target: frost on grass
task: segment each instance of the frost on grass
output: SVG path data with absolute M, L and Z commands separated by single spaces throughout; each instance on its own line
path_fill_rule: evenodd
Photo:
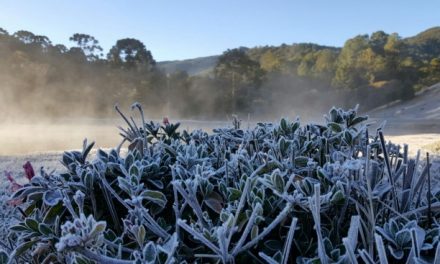
M 1 220 L 9 230 L 2 229 L 0 258 L 6 262 L 33 263 L 203 263 L 207 262 L 224 263 L 317 263 L 381 263 L 405 261 L 412 263 L 430 263 L 440 260 L 440 191 L 437 182 L 440 176 L 418 155 L 414 160 L 407 156 L 407 149 L 386 143 L 381 129 L 369 129 L 365 122 L 368 118 L 357 115 L 356 109 L 346 111 L 334 108 L 326 115 L 324 124 L 308 124 L 301 126 L 299 121 L 281 119 L 279 123 L 258 123 L 254 128 L 242 129 L 236 117 L 232 126 L 215 129 L 212 134 L 201 130 L 189 131 L 179 129 L 179 123 L 173 124 L 167 118 L 160 124 L 145 120 L 142 109 L 138 103 L 131 108 L 140 115 L 140 123 L 115 108 L 127 124 L 126 128 L 121 127 L 122 143 L 110 151 L 98 150 L 95 159 L 88 158 L 93 145 L 84 140 L 83 151 L 64 152 L 62 162 L 66 170 L 62 173 L 40 171 L 36 174 L 30 163 L 23 167 L 29 183 L 18 185 L 11 174 L 9 193 L 1 194 L 10 200 L 2 199 Z M 125 143 L 129 151 L 121 155 L 120 150 Z

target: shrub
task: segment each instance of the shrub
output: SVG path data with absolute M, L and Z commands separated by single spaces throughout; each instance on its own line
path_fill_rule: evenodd
M 10 227 L 9 237 L 15 246 L 4 245 L 0 256 L 12 262 L 51 263 L 188 263 L 192 262 L 307 263 L 383 263 L 407 260 L 419 263 L 440 261 L 439 224 L 440 192 L 432 187 L 429 164 L 420 170 L 422 160 L 408 158 L 407 149 L 386 143 L 380 128 L 373 133 L 368 131 L 367 117 L 357 116 L 357 110 L 331 109 L 323 124 L 308 124 L 301 127 L 298 120 L 292 122 L 282 119 L 278 124 L 259 123 L 252 129 L 240 129 L 240 123 L 235 120 L 233 127 L 215 129 L 211 134 L 199 129 L 191 132 L 178 130 L 180 124 L 145 122 L 141 106 L 134 104 L 141 117 L 140 124 L 118 111 L 127 123 L 128 129 L 121 128 L 123 143 L 128 143 L 128 153 L 121 154 L 121 145 L 107 152 L 100 150 L 92 161 L 87 157 L 94 144 L 84 143 L 82 151 L 65 152 L 61 160 L 67 171 L 60 173 L 48 173 L 43 170 L 12 195 L 11 199 L 24 199 L 19 207 L 23 215 Z

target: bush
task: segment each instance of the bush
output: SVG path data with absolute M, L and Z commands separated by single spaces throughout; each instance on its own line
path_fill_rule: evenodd
M 260 123 L 251 129 L 243 130 L 235 119 L 233 127 L 216 129 L 210 134 L 200 130 L 178 132 L 179 124 L 145 122 L 141 106 L 135 104 L 141 115 L 141 123 L 137 124 L 117 110 L 127 123 L 128 129 L 121 128 L 123 143 L 128 142 L 128 152 L 123 156 L 120 151 L 122 144 L 109 152 L 99 150 L 92 161 L 87 157 L 93 146 L 85 141 L 82 151 L 64 152 L 62 159 L 66 171 L 62 173 L 48 173 L 43 170 L 13 194 L 11 199 L 24 201 L 17 208 L 22 212 L 17 222 L 10 229 L 10 244 L 4 244 L 0 255 L 11 262 L 50 263 L 188 263 L 193 262 L 248 263 L 358 263 L 397 262 L 406 259 L 422 264 L 440 260 L 439 226 L 440 191 L 431 191 L 431 177 L 428 166 L 419 171 L 421 161 L 408 158 L 407 149 L 385 143 L 381 129 L 369 134 L 366 117 L 357 116 L 356 110 L 331 109 L 323 125 L 313 124 L 301 126 L 298 120 L 292 122 L 282 119 L 279 124 Z

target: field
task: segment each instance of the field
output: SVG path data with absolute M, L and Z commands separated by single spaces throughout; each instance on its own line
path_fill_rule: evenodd
M 0 126 L 0 167 L 0 171 L 8 170 L 18 174 L 22 173 L 21 165 L 30 160 L 38 169 L 41 165 L 46 168 L 55 169 L 61 168 L 60 160 L 62 152 L 66 150 L 80 149 L 85 138 L 96 143 L 95 148 L 109 149 L 117 146 L 121 140 L 117 126 L 121 125 L 120 120 L 73 120 L 69 122 L 65 121 L 56 123 L 35 125 L 27 124 L 4 124 Z M 385 131 L 385 140 L 399 145 L 408 144 L 410 156 L 414 156 L 419 149 L 423 152 L 429 151 L 433 155 L 440 154 L 440 123 L 414 119 L 405 122 L 398 118 L 390 117 L 395 119 L 389 120 Z M 214 128 L 230 125 L 231 122 L 223 121 L 214 122 L 202 121 L 184 121 L 182 123 L 182 128 L 189 129 L 202 129 L 210 132 Z M 378 118 L 372 121 L 371 127 L 377 127 L 383 119 Z M 244 122 L 244 126 L 255 126 L 252 122 Z

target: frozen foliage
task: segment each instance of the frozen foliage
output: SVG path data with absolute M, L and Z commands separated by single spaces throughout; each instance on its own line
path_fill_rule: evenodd
M 93 146 L 85 141 L 82 151 L 65 152 L 61 160 L 68 171 L 64 173 L 48 173 L 43 170 L 31 178 L 29 183 L 17 189 L 10 199 L 22 201 L 17 207 L 21 212 L 8 235 L 10 244 L 2 244 L 1 258 L 10 262 L 51 263 L 200 263 L 204 262 L 227 263 L 389 263 L 405 261 L 409 263 L 431 263 L 440 260 L 440 189 L 432 189 L 440 175 L 431 175 L 428 162 L 425 167 L 420 160 L 420 155 L 415 159 L 409 159 L 407 149 L 386 143 L 381 130 L 369 131 L 365 117 L 357 116 L 356 110 L 331 109 L 323 125 L 311 124 L 301 126 L 298 120 L 292 122 L 282 119 L 279 124 L 261 123 L 251 129 L 240 129 L 239 119 L 234 119 L 233 127 L 216 129 L 210 134 L 203 131 L 178 131 L 179 124 L 173 124 L 166 120 L 161 124 L 145 121 L 141 106 L 136 104 L 132 107 L 140 113 L 140 124 L 118 111 L 127 123 L 128 128 L 120 127 L 123 143 L 109 152 L 98 150 L 95 160 L 88 161 L 87 157 Z M 122 144 L 128 144 L 128 154 L 119 154 Z M 33 173 L 27 165 L 27 175 Z

